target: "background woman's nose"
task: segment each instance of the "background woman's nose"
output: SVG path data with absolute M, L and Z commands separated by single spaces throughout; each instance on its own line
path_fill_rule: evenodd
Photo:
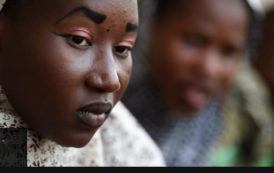
M 203 56 L 200 57 L 197 64 L 197 69 L 201 74 L 202 75 L 206 77 L 213 78 L 214 78 L 219 75 L 220 65 L 220 56 L 218 52 L 219 51 L 209 50 L 205 52 L 204 52 Z

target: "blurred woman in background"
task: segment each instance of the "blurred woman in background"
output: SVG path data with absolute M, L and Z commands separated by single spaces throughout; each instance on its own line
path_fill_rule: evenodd
M 236 81 L 224 110 L 225 126 L 222 136 L 219 141 L 219 150 L 213 158 L 213 166 L 273 166 L 274 156 L 273 152 L 274 148 L 274 110 L 273 112 L 274 99 L 273 95 L 274 91 L 274 74 L 273 70 L 274 66 L 274 55 L 273 57 L 274 39 L 273 33 L 274 27 L 274 1 L 270 0 L 259 0 L 256 9 L 263 19 L 262 30 L 258 30 L 256 34 L 262 37 L 259 42 L 258 48 L 252 50 L 251 61 L 246 61 Z M 254 50 L 258 50 L 256 54 Z
M 247 2 L 243 0 L 190 0 L 145 0 L 143 6 L 141 17 L 140 35 L 134 54 L 135 66 L 130 87 L 124 99 L 125 103 L 158 144 L 160 147 L 169 166 L 201 166 L 206 164 L 212 145 L 221 132 L 223 119 L 221 112 L 225 97 L 246 55 L 248 36 L 252 21 L 253 14 Z

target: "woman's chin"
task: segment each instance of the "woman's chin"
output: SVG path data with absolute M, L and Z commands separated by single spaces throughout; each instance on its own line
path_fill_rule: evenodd
M 95 134 L 96 133 L 91 133 L 87 135 L 78 135 L 73 137 L 72 135 L 70 138 L 60 138 L 57 140 L 53 139 L 57 144 L 62 146 L 65 147 L 82 148 L 89 144 L 90 142 L 93 138 Z

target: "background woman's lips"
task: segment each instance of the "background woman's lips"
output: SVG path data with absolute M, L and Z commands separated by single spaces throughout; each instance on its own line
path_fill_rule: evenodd
M 209 100 L 209 94 L 204 91 L 197 88 L 189 88 L 185 90 L 184 90 L 182 94 L 182 96 L 184 99 L 186 101 L 192 106 L 196 109 L 199 109 L 206 105 Z
M 108 103 L 97 103 L 95 104 L 91 104 L 83 108 L 79 109 L 76 113 L 77 116 L 81 121 L 83 123 L 87 126 L 91 128 L 99 128 L 104 123 L 112 109 L 112 104 Z
M 196 110 L 200 109 L 206 105 L 209 101 L 212 96 L 218 92 L 217 89 L 217 87 L 211 82 L 210 81 L 201 79 L 202 80 L 196 81 L 198 80 L 188 80 L 187 82 L 181 83 L 180 87 L 178 87 L 179 95 L 179 99 L 186 104 Z

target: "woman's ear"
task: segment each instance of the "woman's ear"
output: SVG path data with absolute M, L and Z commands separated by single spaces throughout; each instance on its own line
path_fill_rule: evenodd
M 4 42 L 5 37 L 4 39 L 5 35 L 5 31 L 7 26 L 6 25 L 7 21 L 6 23 L 7 19 L 5 18 L 7 18 L 3 12 L 0 12 L 0 63 L 2 62 L 1 60 L 3 59 L 3 55 L 4 45 L 3 45 L 5 41 Z
M 6 35 L 8 33 L 4 32 L 7 31 L 7 16 L 2 12 L 0 12 L 0 67 L 4 66 L 3 65 L 3 60 L 5 56 L 4 55 L 5 46 L 4 46 Z M 2 84 L 2 74 L 0 74 L 0 87 Z
M 2 42 L 4 41 L 2 39 L 3 34 L 2 34 L 3 32 L 2 32 L 3 31 L 3 25 L 2 26 L 1 19 L 0 19 L 0 60 L 2 58 Z M 0 17 L 1 18 L 1 17 Z
M 6 15 L 2 12 L 0 12 L 0 59 L 1 57 L 1 53 L 3 48 L 3 44 L 4 40 L 3 42 L 3 37 L 5 34 L 7 19 Z
M 3 37 L 4 23 L 4 17 L 3 13 L 0 12 L 0 57 L 1 59 L 2 45 L 3 40 L 2 37 L 3 39 L 2 35 Z

